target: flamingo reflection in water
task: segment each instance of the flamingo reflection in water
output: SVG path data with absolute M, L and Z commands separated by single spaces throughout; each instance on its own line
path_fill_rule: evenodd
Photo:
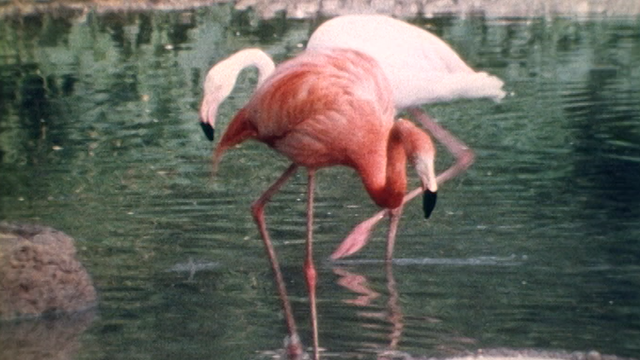
M 477 339 L 455 333 L 447 332 L 442 333 L 439 324 L 443 321 L 436 316 L 424 315 L 405 318 L 400 300 L 400 293 L 393 272 L 393 261 L 384 261 L 384 273 L 386 280 L 386 291 L 381 293 L 375 290 L 377 281 L 372 284 L 368 278 L 352 269 L 357 261 L 352 262 L 347 260 L 341 262 L 332 268 L 333 273 L 338 276 L 337 284 L 357 295 L 355 298 L 341 301 L 360 310 L 355 313 L 363 319 L 363 328 L 374 330 L 377 338 L 382 330 L 388 343 L 373 342 L 368 344 L 378 360 L 405 359 L 415 359 L 411 355 L 399 349 L 399 345 L 402 340 L 407 322 L 417 323 L 423 330 L 433 327 L 440 329 L 432 335 L 438 337 L 439 350 L 452 354 L 460 354 L 465 352 L 468 346 L 477 343 Z M 378 326 L 380 321 L 386 322 L 390 326 L 383 328 Z M 377 305 L 385 296 L 384 308 Z M 371 327 L 372 321 L 376 326 Z M 419 261 L 424 259 L 415 259 Z

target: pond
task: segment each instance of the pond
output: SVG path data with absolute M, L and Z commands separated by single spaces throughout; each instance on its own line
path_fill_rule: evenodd
M 423 107 L 476 151 L 476 162 L 466 173 L 440 187 L 438 205 L 429 220 L 423 219 L 418 201 L 407 206 L 400 226 L 394 264 L 387 268 L 383 261 L 386 224 L 378 226 L 372 242 L 356 255 L 338 263 L 325 260 L 355 225 L 378 211 L 352 170 L 334 167 L 317 172 L 315 251 L 319 275 L 320 340 L 326 357 L 345 359 L 373 359 L 388 349 L 419 357 L 442 357 L 477 349 L 500 348 L 571 352 L 592 350 L 627 357 L 640 357 L 640 53 L 640 21 L 636 18 L 529 18 L 437 17 L 411 20 L 448 41 L 470 65 L 503 78 L 509 95 L 499 104 L 484 100 L 460 101 Z M 279 62 L 300 52 L 319 20 L 260 19 L 222 4 L 192 11 L 96 15 L 67 19 L 43 14 L 0 22 L 0 220 L 34 222 L 53 226 L 76 238 L 80 258 L 91 273 L 101 300 L 95 318 L 78 320 L 79 332 L 64 324 L 44 328 L 66 330 L 55 338 L 31 327 L 16 332 L 0 324 L 0 358 L 27 353 L 42 360 L 54 352 L 78 359 L 267 359 L 281 349 L 286 332 L 272 275 L 248 207 L 288 165 L 285 159 L 261 144 L 250 142 L 228 152 L 215 178 L 211 177 L 210 158 L 212 146 L 199 129 L 198 112 L 204 76 L 210 66 L 243 47 L 261 47 Z M 311 344 L 307 297 L 302 271 L 305 231 L 306 172 L 301 170 L 266 209 L 267 221 L 276 246 L 304 344 Z M 234 91 L 220 109 L 217 123 L 221 133 L 255 87 L 256 71 L 243 71 Z M 453 159 L 441 148 L 437 168 L 444 169 Z M 25 347 L 30 336 L 37 351 Z

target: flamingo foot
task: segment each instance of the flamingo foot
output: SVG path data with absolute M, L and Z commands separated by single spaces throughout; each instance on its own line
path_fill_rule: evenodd
M 349 256 L 357 252 L 368 243 L 371 233 L 376 224 L 385 216 L 386 211 L 382 211 L 369 219 L 362 222 L 353 230 L 334 252 L 330 257 L 333 260 L 335 260 Z
M 304 352 L 302 344 L 298 335 L 294 334 L 295 335 L 287 336 L 285 339 L 284 345 L 287 353 L 287 358 L 291 360 L 298 360 L 303 359 Z

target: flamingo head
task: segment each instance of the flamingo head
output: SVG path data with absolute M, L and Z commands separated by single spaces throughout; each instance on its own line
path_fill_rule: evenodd
M 436 205 L 438 185 L 435 170 L 435 148 L 429 140 L 428 145 L 425 150 L 414 157 L 414 165 L 422 183 L 423 193 L 423 207 L 425 218 L 429 218 Z
M 422 183 L 423 195 L 423 207 L 425 218 L 429 218 L 436 205 L 438 185 L 435 170 L 435 166 L 436 148 L 430 136 L 424 131 L 411 122 L 405 119 L 399 119 L 394 126 L 401 126 L 403 130 L 403 143 L 405 151 L 414 167 Z
M 213 142 L 215 131 L 215 123 L 219 106 L 229 95 L 235 86 L 237 71 L 229 68 L 229 60 L 225 60 L 212 67 L 207 73 L 204 84 L 204 94 L 199 113 L 201 126 L 207 138 Z
M 215 100 L 218 98 L 211 95 L 207 96 L 206 93 L 202 102 L 199 114 L 200 122 L 201 127 L 205 135 L 209 141 L 213 141 L 215 133 L 215 122 L 217 114 L 217 108 L 220 101 Z
M 226 99 L 231 92 L 235 83 L 235 79 L 231 79 L 223 73 L 219 71 L 220 69 L 214 66 L 207 75 L 204 86 L 204 94 L 199 113 L 201 127 L 209 141 L 213 141 L 215 132 L 215 124 L 219 105 Z
M 202 129 L 209 140 L 213 142 L 215 131 L 215 123 L 219 106 L 229 95 L 235 86 L 237 78 L 241 70 L 248 66 L 253 66 L 257 68 L 259 73 L 258 86 L 274 71 L 275 66 L 271 58 L 265 53 L 259 49 L 255 48 L 251 48 L 242 50 L 219 62 L 210 69 L 207 74 L 204 83 L 204 95 L 199 114 Z

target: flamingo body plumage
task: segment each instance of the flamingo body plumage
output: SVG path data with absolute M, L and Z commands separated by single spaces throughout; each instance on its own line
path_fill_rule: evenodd
M 319 49 L 337 47 L 358 50 L 376 59 L 386 74 L 393 90 L 395 106 L 399 109 L 431 103 L 467 98 L 488 98 L 498 101 L 505 96 L 502 80 L 485 72 L 477 72 L 467 65 L 450 46 L 434 34 L 411 24 L 383 15 L 347 15 L 334 18 L 322 24 L 311 36 L 307 44 L 307 49 Z

